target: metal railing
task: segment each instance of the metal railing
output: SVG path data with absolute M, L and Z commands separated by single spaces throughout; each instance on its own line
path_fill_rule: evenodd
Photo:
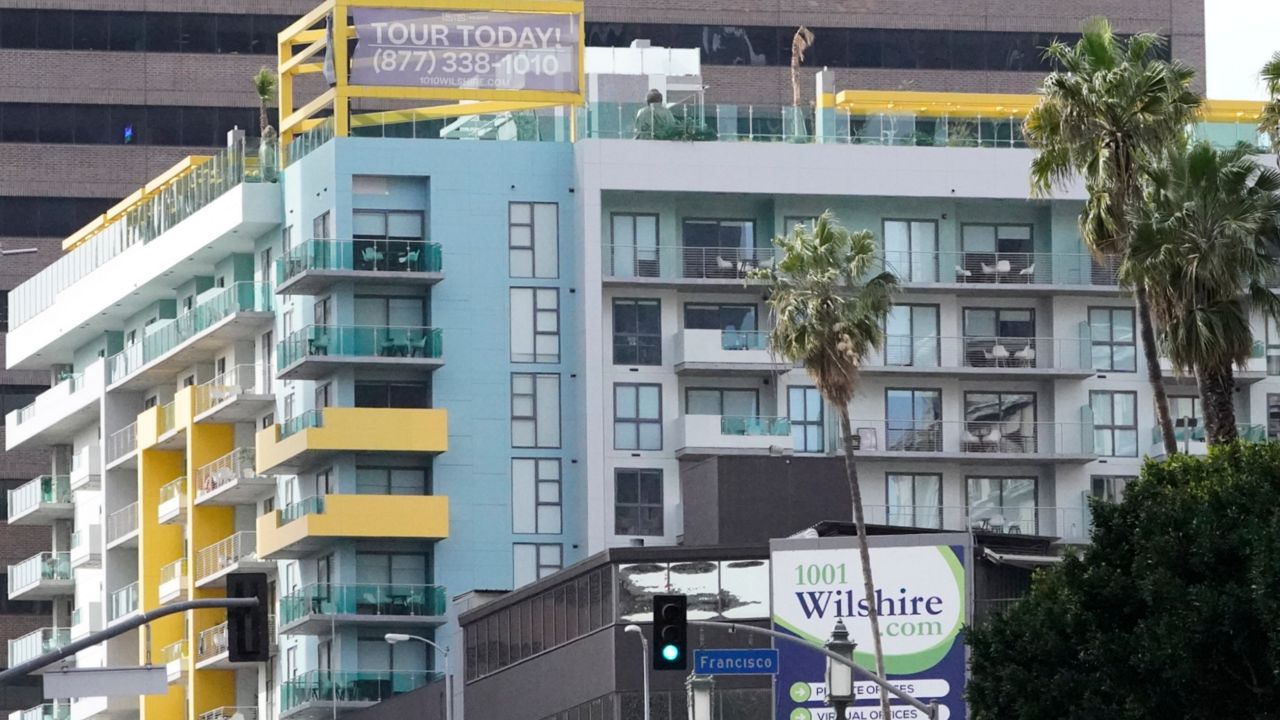
M 647 245 L 618 243 L 604 245 L 602 263 L 604 277 L 620 278 L 744 280 L 752 269 L 772 267 L 781 257 L 781 251 L 771 246 L 733 247 L 688 247 L 681 245 Z
M 1092 525 L 1091 516 L 1087 507 L 1056 507 L 1052 506 L 975 504 L 968 506 L 948 506 L 924 503 L 915 505 L 867 506 L 866 511 L 867 523 L 938 530 L 973 531 L 1018 535 L 1037 535 L 1058 537 L 1075 541 L 1087 538 Z
M 14 424 L 20 425 L 35 417 L 38 403 L 44 398 L 51 398 L 57 396 L 63 396 L 68 397 L 74 394 L 84 387 L 84 372 L 77 373 L 67 373 L 61 376 L 56 384 L 38 396 L 36 401 L 24 407 L 14 411 Z
M 71 705 L 64 702 L 50 702 L 30 708 L 11 712 L 8 716 L 9 720 L 70 720 L 71 714 Z
M 227 623 L 223 622 L 200 632 L 197 639 L 197 661 L 203 661 L 228 652 Z
M 107 515 L 106 522 L 106 539 L 108 544 L 115 542 L 139 530 L 138 517 L 139 503 L 134 502 Z
M 242 394 L 255 393 L 257 378 L 256 366 L 252 364 L 243 364 L 234 366 L 222 374 L 215 377 L 211 380 L 196 387 L 193 398 L 194 414 L 199 415 L 217 406 Z
M 12 595 L 34 586 L 45 580 L 72 580 L 72 571 L 69 552 L 56 552 L 44 551 L 8 567 L 8 593 Z
M 244 478 L 257 477 L 255 461 L 256 453 L 255 448 L 237 448 L 229 453 L 199 468 L 196 473 L 196 488 L 197 498 L 214 492 L 231 483 Z
M 318 356 L 441 358 L 443 349 L 443 333 L 441 329 L 425 327 L 309 325 L 294 332 L 279 343 L 277 369 L 282 370 L 305 357 Z
M 303 272 L 311 270 L 385 272 L 442 272 L 442 252 L 440 244 L 419 240 L 356 240 L 310 239 L 292 248 L 276 262 L 276 283 L 283 283 Z
M 136 421 L 108 436 L 105 450 L 107 463 L 111 463 L 137 451 L 137 434 Z
M 304 703 L 376 703 L 402 693 L 409 692 L 443 677 L 441 673 L 425 671 L 375 671 L 339 672 L 312 670 L 280 683 L 280 706 L 282 714 Z
M 280 511 L 280 523 L 287 523 L 310 514 L 320 514 L 324 512 L 324 496 L 312 496 L 285 506 Z
M 447 599 L 444 586 L 434 585 L 385 584 L 310 584 L 280 599 L 280 619 L 283 626 L 309 615 L 366 615 L 412 617 L 443 617 L 447 611 Z
M 244 143 L 223 151 L 139 202 L 79 246 L 63 255 L 48 267 L 10 292 L 9 320 L 11 327 L 18 327 L 53 305 L 59 294 L 114 258 L 132 248 L 152 241 L 241 183 L 254 183 L 273 180 L 270 173 L 261 173 L 258 140 L 248 140 Z
M 273 294 L 270 284 L 265 282 L 241 281 L 232 284 L 212 294 L 178 317 L 153 328 L 140 343 L 135 343 L 108 359 L 108 382 L 113 384 L 123 381 L 143 366 L 173 350 L 183 343 L 237 312 L 267 312 L 273 309 Z
M 864 453 L 879 451 L 913 453 L 1010 454 L 1030 456 L 1086 456 L 1095 454 L 1092 422 L 1037 422 L 1011 417 L 1001 418 L 993 415 L 990 419 L 977 419 L 964 421 L 898 420 L 851 420 L 856 450 Z
M 722 435 L 743 436 L 789 436 L 791 432 L 790 419 L 783 417 L 751 416 L 720 416 L 720 431 Z
M 8 515 L 9 520 L 27 513 L 44 504 L 70 504 L 72 500 L 69 475 L 60 475 L 56 476 L 45 475 L 36 478 L 16 488 L 7 491 Z
M 187 478 L 182 476 L 162 486 L 159 490 L 159 505 L 162 509 L 166 504 L 176 502 L 180 508 L 185 505 L 186 491 L 186 484 Z
M 305 429 L 323 427 L 323 418 L 321 410 L 309 410 L 286 420 L 280 423 L 277 435 L 278 440 L 282 440 Z
M 1029 252 L 985 252 L 946 250 L 916 252 L 884 249 L 883 269 L 893 272 L 905 284 L 1018 285 L 1041 284 L 1045 285 L 1118 286 L 1118 260 L 1101 261 L 1087 253 Z
M 71 642 L 70 628 L 64 627 L 43 627 L 20 637 L 8 640 L 8 660 L 11 667 L 35 658 L 45 653 L 51 652 L 63 647 Z
M 867 359 L 866 366 L 871 367 L 957 368 L 1001 368 L 1087 370 L 1092 369 L 1092 342 L 1087 336 L 1088 325 L 1084 325 L 1084 338 L 1003 337 L 967 336 L 963 337 L 887 335 L 882 350 L 874 353 Z
M 109 621 L 114 621 L 137 611 L 139 607 L 140 584 L 136 581 L 112 592 L 110 597 L 109 614 Z
M 242 561 L 256 560 L 256 533 L 243 531 L 234 534 L 198 551 L 195 565 L 197 582 L 223 571 Z

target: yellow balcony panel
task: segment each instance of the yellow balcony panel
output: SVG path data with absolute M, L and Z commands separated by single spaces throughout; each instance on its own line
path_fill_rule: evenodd
M 447 412 L 441 409 L 365 408 L 326 408 L 321 410 L 304 413 L 281 424 L 259 431 L 256 437 L 256 464 L 258 474 L 291 474 L 325 461 L 339 453 L 389 452 L 396 453 L 441 453 L 447 451 Z
M 258 557 L 266 560 L 293 559 L 304 557 L 342 538 L 439 540 L 449 537 L 449 511 L 448 498 L 444 496 L 366 495 L 335 494 L 313 497 L 282 509 L 260 516 L 257 520 Z

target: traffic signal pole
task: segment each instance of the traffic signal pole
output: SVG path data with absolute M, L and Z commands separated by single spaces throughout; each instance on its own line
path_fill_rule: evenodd
M 191 610 L 216 608 L 235 609 L 255 609 L 261 604 L 257 597 L 215 598 L 190 600 L 168 604 L 163 607 L 141 613 L 67 645 L 0 672 L 0 687 L 34 671 L 72 656 L 81 650 L 88 648 L 152 622 L 162 617 Z

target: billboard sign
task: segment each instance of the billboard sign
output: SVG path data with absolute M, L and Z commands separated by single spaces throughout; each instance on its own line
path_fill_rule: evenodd
M 579 14 L 494 11 L 455 11 L 352 7 L 357 40 L 351 59 L 350 83 L 357 85 L 496 91 L 535 91 L 580 93 L 581 38 Z
M 964 720 L 965 647 L 961 630 L 968 619 L 967 540 L 963 535 L 923 535 L 872 538 L 871 561 L 888 680 L 923 702 L 938 701 L 944 720 Z M 829 638 L 837 620 L 842 620 L 856 643 L 855 659 L 862 668 L 875 669 L 862 575 L 862 568 L 855 538 L 777 540 L 771 546 L 772 621 L 774 629 L 821 645 Z M 793 643 L 777 642 L 780 664 L 775 702 L 777 720 L 834 720 L 834 711 L 825 704 L 825 656 Z M 857 720 L 881 720 L 878 688 L 870 681 L 859 681 L 848 717 Z M 926 715 L 891 696 L 892 720 L 924 719 Z

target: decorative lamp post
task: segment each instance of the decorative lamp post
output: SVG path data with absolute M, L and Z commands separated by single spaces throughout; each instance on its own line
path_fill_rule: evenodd
M 835 709 L 837 720 L 845 720 L 847 707 L 852 703 L 854 696 L 853 668 L 828 657 L 826 661 L 826 670 L 827 704 Z M 852 658 L 856 643 L 852 641 L 847 629 L 841 620 L 837 620 L 831 636 L 825 645 L 826 649 L 843 657 Z
M 686 681 L 688 709 L 688 720 L 713 720 L 713 704 L 714 678 L 709 675 L 703 675 L 691 674 Z

